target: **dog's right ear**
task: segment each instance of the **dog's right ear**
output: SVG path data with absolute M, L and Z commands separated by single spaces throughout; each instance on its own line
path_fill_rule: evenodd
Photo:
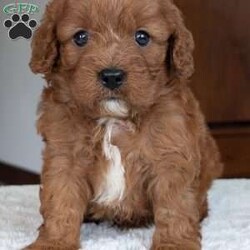
M 35 32 L 33 38 L 31 45 L 32 51 L 32 55 L 30 65 L 31 70 L 35 73 L 40 73 L 45 75 L 51 72 L 56 63 L 56 61 L 59 56 L 59 46 L 56 33 L 56 24 L 61 11 L 62 11 L 63 1 L 61 0 L 55 0 L 49 4 L 46 8 L 46 10 L 40 26 Z

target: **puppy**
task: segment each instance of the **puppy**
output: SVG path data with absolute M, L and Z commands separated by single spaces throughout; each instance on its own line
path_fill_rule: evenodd
M 146 226 L 154 223 L 156 227 L 153 238 L 151 250 L 196 250 L 201 249 L 200 221 L 207 213 L 207 192 L 213 179 L 221 175 L 222 169 L 218 149 L 207 128 L 198 104 L 188 86 L 188 82 L 194 70 L 192 53 L 194 46 L 192 35 L 184 25 L 181 13 L 171 0 L 54 0 L 48 5 L 41 25 L 35 33 L 32 45 L 33 52 L 30 65 L 33 72 L 43 74 L 47 82 L 39 109 L 38 131 L 43 137 L 45 144 L 43 155 L 44 163 L 41 178 L 41 211 L 44 221 L 40 228 L 38 239 L 26 249 L 63 249 L 74 250 L 79 248 L 80 227 L 84 219 L 111 221 L 122 227 L 135 227 Z

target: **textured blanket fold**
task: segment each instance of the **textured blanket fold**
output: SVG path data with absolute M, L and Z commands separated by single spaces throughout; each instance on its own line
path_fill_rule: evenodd
M 209 194 L 210 208 L 209 216 L 202 224 L 202 244 L 204 250 L 250 250 L 250 180 L 220 180 L 215 182 Z M 0 187 L 0 250 L 17 250 L 32 242 L 37 237 L 37 229 L 42 220 L 39 214 L 38 186 L 10 186 L 10 187 Z M 84 250 L 145 250 L 149 249 L 152 238 L 153 228 L 146 229 L 126 230 L 122 231 L 114 227 L 112 227 L 107 223 L 98 225 L 88 224 L 83 226 L 81 232 L 82 246 Z

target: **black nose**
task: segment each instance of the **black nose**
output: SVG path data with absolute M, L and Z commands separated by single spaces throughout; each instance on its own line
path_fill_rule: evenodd
M 101 71 L 99 75 L 102 85 L 111 90 L 113 90 L 119 88 L 123 83 L 125 76 L 125 72 L 122 70 L 117 69 L 113 68 L 109 69 L 105 69 Z

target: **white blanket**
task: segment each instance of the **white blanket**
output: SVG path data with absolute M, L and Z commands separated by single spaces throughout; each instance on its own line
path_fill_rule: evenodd
M 202 234 L 203 238 L 202 243 L 204 250 L 250 250 L 250 180 L 220 180 L 215 182 L 213 187 L 209 194 L 210 206 L 210 216 L 203 222 L 202 229 Z M 12 186 L 0 188 L 0 250 L 17 250 L 32 242 L 37 237 L 37 229 L 42 220 L 39 214 L 38 186 Z M 152 239 L 153 228 L 122 231 L 112 227 L 108 223 L 98 225 L 88 224 L 81 230 L 82 247 L 86 250 L 148 250 Z

